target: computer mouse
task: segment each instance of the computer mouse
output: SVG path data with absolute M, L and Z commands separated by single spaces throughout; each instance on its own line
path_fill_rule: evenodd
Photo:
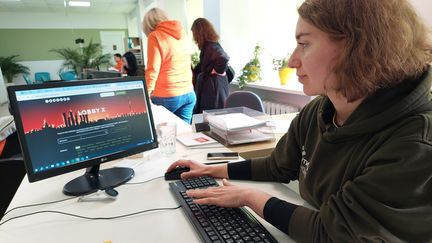
M 165 180 L 177 180 L 181 179 L 180 174 L 181 176 L 181 173 L 190 171 L 190 169 L 189 167 L 185 167 L 179 166 L 172 170 L 173 171 L 167 172 L 165 174 Z

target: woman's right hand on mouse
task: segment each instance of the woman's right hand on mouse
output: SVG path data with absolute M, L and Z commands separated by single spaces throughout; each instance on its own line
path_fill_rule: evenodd
M 185 179 L 202 176 L 206 176 L 204 175 L 211 176 L 217 178 L 228 178 L 227 168 L 227 164 L 217 165 L 205 165 L 196 161 L 190 160 L 178 160 L 172 164 L 168 167 L 167 172 L 168 172 L 179 166 L 184 167 L 189 167 L 191 171 L 187 172 L 183 172 L 181 175 L 181 179 Z

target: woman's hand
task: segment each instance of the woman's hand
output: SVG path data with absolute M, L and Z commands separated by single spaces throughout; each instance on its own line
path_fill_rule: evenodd
M 168 167 L 167 172 L 168 172 L 179 166 L 184 167 L 189 167 L 191 171 L 187 172 L 183 172 L 181 175 L 181 179 L 185 179 L 202 176 L 206 176 L 206 175 L 218 178 L 225 178 L 228 176 L 227 171 L 227 164 L 215 166 L 204 165 L 204 164 L 191 160 L 178 160 L 172 164 Z
M 224 72 L 221 74 L 217 73 L 215 69 L 213 68 L 211 72 L 212 75 L 226 76 L 226 72 Z
M 222 207 L 237 207 L 248 206 L 259 215 L 263 218 L 263 209 L 266 202 L 272 197 L 266 193 L 252 188 L 248 188 L 240 186 L 237 186 L 228 182 L 226 179 L 223 179 L 223 185 L 218 187 L 210 187 L 205 189 L 201 189 L 189 190 L 186 192 L 189 197 L 194 198 L 194 202 L 198 204 L 207 204 L 214 205 Z
M 189 197 L 194 198 L 194 202 L 198 204 L 206 204 L 215 205 L 223 207 L 241 207 L 246 205 L 246 201 L 245 199 L 249 189 L 234 185 L 230 183 L 225 179 L 223 179 L 223 185 L 218 187 L 210 187 L 205 189 L 201 189 L 189 190 L 186 192 Z

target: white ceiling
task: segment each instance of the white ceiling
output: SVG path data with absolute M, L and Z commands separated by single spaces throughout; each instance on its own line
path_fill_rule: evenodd
M 49 13 L 101 13 L 126 14 L 133 10 L 137 5 L 138 0 L 87 0 L 91 2 L 91 7 L 65 7 L 65 0 L 22 0 L 18 1 L 4 0 L 0 0 L 0 12 L 29 12 L 36 13 L 34 12 Z

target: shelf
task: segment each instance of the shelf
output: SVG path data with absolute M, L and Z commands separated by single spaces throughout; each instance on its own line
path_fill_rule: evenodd
M 127 37 L 129 38 L 125 38 L 125 46 L 129 47 L 126 50 L 132 52 L 135 56 L 137 60 L 138 65 L 142 66 L 143 64 L 144 66 L 144 60 L 142 48 L 142 40 L 138 37 Z M 132 45 L 132 49 L 131 47 Z
M 252 83 L 248 83 L 245 87 L 253 88 L 272 91 L 277 92 L 292 94 L 307 96 L 304 94 L 302 85 L 297 81 L 295 80 L 290 80 L 287 85 L 282 85 L 276 82 L 266 82 L 264 81 Z M 237 81 L 234 81 L 230 84 L 234 84 L 237 85 Z

